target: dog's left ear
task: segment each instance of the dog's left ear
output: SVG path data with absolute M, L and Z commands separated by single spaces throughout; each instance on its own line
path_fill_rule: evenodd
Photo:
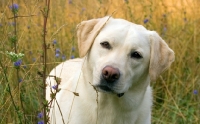
M 79 50 L 79 55 L 80 57 L 84 57 L 87 53 L 89 49 L 90 49 L 96 37 L 99 33 L 100 31 L 108 20 L 110 18 L 108 17 L 103 17 L 105 18 L 94 19 L 86 21 L 82 21 L 77 27 L 78 46 Z
M 149 71 L 151 81 L 155 81 L 160 74 L 168 68 L 169 68 L 169 67 L 173 61 L 174 61 L 175 57 L 173 50 L 169 48 L 165 41 L 154 31 L 150 31 L 150 36 L 151 52 L 150 62 Z

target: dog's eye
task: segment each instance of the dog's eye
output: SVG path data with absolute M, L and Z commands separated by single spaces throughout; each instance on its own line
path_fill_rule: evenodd
M 107 49 L 111 49 L 111 47 L 109 43 L 110 42 L 105 41 L 100 43 L 102 47 Z
M 131 54 L 131 58 L 135 58 L 138 59 L 142 58 L 142 57 L 139 52 L 132 52 Z

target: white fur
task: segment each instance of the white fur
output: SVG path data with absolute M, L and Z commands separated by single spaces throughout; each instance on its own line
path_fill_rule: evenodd
M 152 53 L 152 47 L 151 45 L 153 41 L 150 36 L 154 36 L 154 32 L 146 30 L 143 26 L 137 25 L 122 19 L 116 19 L 105 17 L 94 21 L 94 26 L 103 21 L 107 23 L 102 27 L 99 33 L 89 45 L 92 47 L 85 51 L 88 51 L 84 58 L 71 60 L 62 63 L 52 70 L 50 74 L 61 78 L 61 83 L 58 88 L 62 89 L 57 93 L 56 98 L 59 105 L 59 109 L 55 101 L 52 104 L 50 112 L 50 120 L 51 124 L 62 124 L 64 119 L 65 124 L 69 123 L 70 124 L 151 124 L 152 92 L 150 86 L 149 87 L 151 78 L 149 73 L 151 73 L 150 66 L 151 55 L 157 53 Z M 120 70 L 120 77 L 117 83 L 112 87 L 115 92 L 113 93 L 107 93 L 94 87 L 100 85 L 100 81 L 102 69 L 108 65 Z M 50 101 L 51 87 L 56 84 L 56 83 L 53 77 L 47 77 L 47 100 Z M 132 51 L 138 51 L 143 57 L 139 59 L 129 57 Z M 104 48 L 99 44 L 104 41 L 108 41 L 113 48 L 109 50 Z M 175 55 L 172 55 L 172 58 L 167 61 L 169 63 L 164 65 L 169 66 L 173 60 Z M 175 53 L 167 46 L 166 48 L 171 54 Z M 116 93 L 124 93 L 123 97 L 118 97 Z M 79 96 L 75 96 L 73 92 L 79 93 Z M 84 41 L 79 40 L 79 44 Z M 92 23 L 88 21 L 86 24 Z M 61 111 L 63 116 L 61 116 L 60 109 Z M 82 32 L 82 29 L 78 29 Z M 167 67 L 161 67 L 166 69 Z M 79 35 L 77 36 L 81 39 Z

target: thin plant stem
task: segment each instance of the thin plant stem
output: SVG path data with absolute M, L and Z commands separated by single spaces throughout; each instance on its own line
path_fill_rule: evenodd
M 43 11 L 44 20 L 43 27 L 43 98 L 45 102 L 46 100 L 46 78 L 47 62 L 47 51 L 46 38 L 47 28 L 47 24 L 49 12 L 50 4 L 50 0 L 46 0 L 45 3 L 45 7 Z M 44 119 L 44 123 L 47 124 L 47 118 L 46 114 L 47 116 L 46 111 L 48 106 L 46 105 L 46 101 L 43 106 Z
M 16 104 L 15 103 L 11 90 L 11 89 L 7 75 L 6 70 L 6 68 L 4 68 L 2 63 L 0 60 L 0 66 L 2 67 L 4 76 L 7 83 L 7 86 L 5 87 L 9 87 L 8 88 L 7 92 L 8 91 L 11 98 L 11 100 L 15 110 L 17 113 L 20 123 L 21 124 L 22 124 L 22 122 L 19 112 L 19 110 Z
M 17 79 L 18 89 L 19 95 L 20 103 L 23 113 L 24 119 L 24 123 L 26 124 L 25 113 L 25 112 L 22 99 L 20 88 L 19 79 L 20 79 L 19 76 L 19 69 L 16 69 Z M 14 49 L 16 54 L 17 52 L 17 42 L 18 39 L 17 38 L 17 16 L 15 12 L 13 12 L 14 19 L 13 17 L 14 23 L 14 34 L 16 38 L 17 39 L 15 42 L 14 43 Z M 12 6 L 14 2 L 13 1 L 13 0 L 12 1 Z M 13 7 L 12 9 L 14 9 Z
M 21 15 L 16 15 L 7 19 L 11 19 L 21 17 L 30 17 L 35 16 L 37 15 L 32 15 L 24 16 L 26 15 L 19 16 Z

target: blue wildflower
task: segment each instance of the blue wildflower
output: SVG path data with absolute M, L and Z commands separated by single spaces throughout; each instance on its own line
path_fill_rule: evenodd
M 15 26 L 15 22 L 8 22 L 8 25 L 11 26 Z
M 73 54 L 71 57 L 71 59 L 74 59 L 75 58 Z
M 18 68 L 21 64 L 22 62 L 22 60 L 17 60 L 19 61 L 14 62 L 14 66 Z
M 53 41 L 53 44 L 57 44 L 57 40 L 55 38 Z
M 11 8 L 9 9 L 13 9 L 18 10 L 19 9 L 19 5 L 15 3 L 9 7 Z
M 38 124 L 44 124 L 44 121 L 39 121 Z
M 58 47 L 56 50 L 56 53 L 60 53 L 60 49 Z
M 60 55 L 61 54 L 57 53 L 54 55 L 58 58 Z
M 165 32 L 167 31 L 167 27 L 165 26 L 163 29 L 164 33 Z
M 51 87 L 54 89 L 55 91 L 58 87 L 58 85 L 55 85 Z
M 62 59 L 63 61 L 66 60 L 66 56 L 64 55 L 62 55 Z
M 14 22 L 12 22 L 11 25 L 14 26 L 17 24 Z
M 3 26 L 0 22 L 0 27 L 2 27 Z
M 142 22 L 144 22 L 145 25 L 149 20 L 150 19 L 146 19 Z
M 193 93 L 193 94 L 197 95 L 198 94 L 198 90 L 194 90 Z
M 21 78 L 17 81 L 20 83 L 23 81 Z
M 43 112 L 39 113 L 37 117 L 41 119 L 42 117 L 43 119 L 43 113 L 41 113 Z
M 18 11 L 19 7 L 19 5 L 15 3 L 9 7 L 12 11 L 15 15 Z
M 23 68 L 26 69 L 27 67 L 27 65 L 23 65 Z

